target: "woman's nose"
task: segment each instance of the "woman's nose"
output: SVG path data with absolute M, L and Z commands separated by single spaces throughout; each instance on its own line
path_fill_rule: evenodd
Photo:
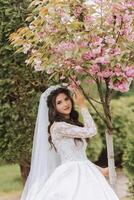
M 64 107 L 68 106 L 68 103 L 66 102 L 64 102 Z

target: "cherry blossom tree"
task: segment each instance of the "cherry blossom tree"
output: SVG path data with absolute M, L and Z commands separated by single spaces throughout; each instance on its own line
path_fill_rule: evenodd
M 15 32 L 11 34 L 10 38 L 11 44 L 13 44 L 17 52 L 24 52 L 27 56 L 26 64 L 32 66 L 34 70 L 49 74 L 49 79 L 57 82 L 72 89 L 79 86 L 88 101 L 104 122 L 106 126 L 106 135 L 110 181 L 113 188 L 115 187 L 116 177 L 114 161 L 114 155 L 112 133 L 113 126 L 110 104 L 114 91 L 127 92 L 134 77 L 134 5 L 134 1 L 130 0 L 129 1 L 125 0 L 116 1 L 108 0 L 94 0 L 93 2 L 81 0 L 33 0 L 29 7 L 29 15 L 26 20 L 26 26 L 19 29 Z M 98 91 L 98 97 L 96 100 L 87 94 L 89 84 L 95 84 Z M 99 112 L 96 108 L 94 102 L 102 106 L 102 112 Z

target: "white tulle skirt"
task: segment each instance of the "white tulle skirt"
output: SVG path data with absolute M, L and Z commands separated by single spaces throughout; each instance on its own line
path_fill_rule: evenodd
M 36 198 L 36 200 L 119 200 L 118 198 L 110 186 L 105 178 L 93 163 L 87 160 L 85 161 L 70 161 L 63 164 L 56 168 L 56 169 L 53 173 L 49 178 L 41 189 Z

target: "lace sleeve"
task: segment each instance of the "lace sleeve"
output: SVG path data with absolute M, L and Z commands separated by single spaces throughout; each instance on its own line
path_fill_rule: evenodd
M 57 134 L 61 134 L 62 136 L 74 138 L 89 138 L 95 135 L 96 133 L 96 127 L 94 122 L 90 114 L 89 113 L 87 108 L 82 108 L 81 111 L 83 117 L 84 123 L 84 127 L 80 127 L 76 125 L 74 125 L 64 122 L 56 122 L 52 125 L 51 129 L 51 133 L 54 134 L 54 133 Z

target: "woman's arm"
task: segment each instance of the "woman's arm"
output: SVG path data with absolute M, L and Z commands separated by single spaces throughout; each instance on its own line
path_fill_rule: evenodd
M 58 134 L 65 137 L 78 138 L 89 138 L 95 135 L 96 133 L 96 127 L 91 125 L 93 124 L 91 123 L 90 127 L 89 124 L 88 125 L 89 127 L 83 126 L 85 127 L 80 127 L 76 125 L 74 125 L 64 122 L 56 122 L 51 126 L 51 130 L 50 130 L 52 134 Z

